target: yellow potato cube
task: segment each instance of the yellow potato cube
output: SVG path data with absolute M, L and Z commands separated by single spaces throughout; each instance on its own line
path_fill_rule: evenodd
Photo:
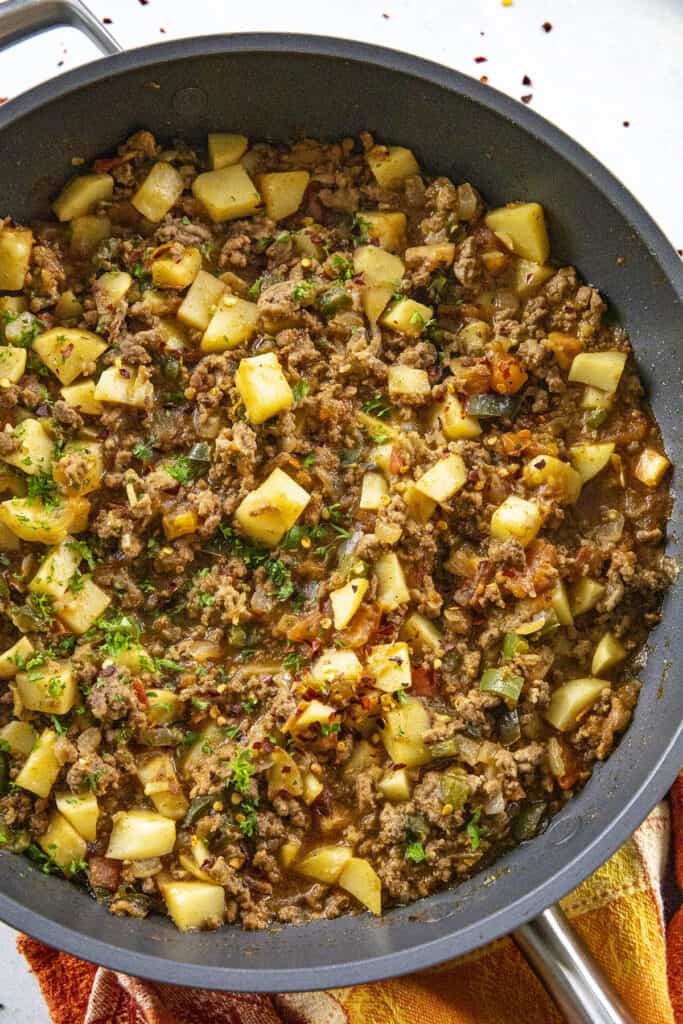
M 332 606 L 334 626 L 336 630 L 344 629 L 352 619 L 358 610 L 368 589 L 369 584 L 367 579 L 359 578 L 351 580 L 342 587 L 330 593 L 330 601 Z
M 109 216 L 87 214 L 71 219 L 71 230 L 70 249 L 72 254 L 78 257 L 84 257 L 90 255 L 97 247 L 103 241 L 111 235 L 111 222 Z
M 641 452 L 637 463 L 633 472 L 634 476 L 644 485 L 652 488 L 657 487 L 670 466 L 670 462 L 665 456 L 653 449 L 647 448 Z
M 160 889 L 170 916 L 179 931 L 193 931 L 204 928 L 215 928 L 222 924 L 225 916 L 226 902 L 225 891 L 222 886 L 200 881 L 173 881 L 160 882 Z
M 0 522 L 0 551 L 15 551 L 19 550 L 21 545 L 18 537 L 9 530 L 7 526 Z
M 265 206 L 266 215 L 274 221 L 284 219 L 297 211 L 301 204 L 311 176 L 307 171 L 300 170 L 259 174 L 256 181 Z
M 374 145 L 366 155 L 366 159 L 378 184 L 386 188 L 398 187 L 406 177 L 420 174 L 420 168 L 411 149 L 399 146 Z
M 614 397 L 613 393 L 607 392 L 595 387 L 587 386 L 584 390 L 581 403 L 582 408 L 592 410 L 596 409 L 603 410 L 609 410 L 613 403 Z
M 55 317 L 61 321 L 79 319 L 83 313 L 83 304 L 72 290 L 67 290 L 60 295 L 54 310 Z
M 411 687 L 412 681 L 410 655 L 407 643 L 401 641 L 377 646 L 370 649 L 367 662 L 367 670 L 373 677 L 377 688 L 388 693 L 394 692 Z
M 149 370 L 143 366 L 135 368 L 116 364 L 104 370 L 97 381 L 94 397 L 98 401 L 106 403 L 119 404 L 140 408 L 144 407 L 152 403 L 154 394 L 152 382 L 149 378 Z
M 61 395 L 66 404 L 87 415 L 100 415 L 104 409 L 104 405 L 95 399 L 96 382 L 92 380 L 88 380 L 81 383 L 68 386 L 61 388 Z
M 76 635 L 82 635 L 92 626 L 103 613 L 111 602 L 111 597 L 100 588 L 88 577 L 83 577 L 80 582 L 82 588 L 76 593 L 69 592 L 54 601 L 54 609 L 60 620 Z
M 176 352 L 181 354 L 189 348 L 187 335 L 183 327 L 173 318 L 169 317 L 159 318 L 157 328 L 163 340 L 165 349 L 171 352 Z
M 390 285 L 376 285 L 372 286 L 363 286 L 361 295 L 363 310 L 368 320 L 372 324 L 377 323 L 394 293 L 394 288 Z
M 214 313 L 201 340 L 201 352 L 219 352 L 236 347 L 249 340 L 255 333 L 259 315 L 257 304 L 240 298 L 234 295 L 224 293 L 218 302 Z
M 424 396 L 430 394 L 431 388 L 428 373 L 424 370 L 399 364 L 390 366 L 388 370 L 388 390 L 390 398 L 400 398 L 404 396 Z
M 138 764 L 137 773 L 144 790 L 145 795 L 151 799 L 158 811 L 166 817 L 176 820 L 183 818 L 187 811 L 189 804 L 180 786 L 171 755 L 167 753 L 159 753 Z
M 454 394 L 448 394 L 445 399 L 435 407 L 432 419 L 434 425 L 440 427 L 447 440 L 471 439 L 481 434 L 482 430 L 479 420 L 467 414 L 464 410 L 459 398 Z
M 582 483 L 586 483 L 602 471 L 609 462 L 615 447 L 613 443 L 600 443 L 598 444 L 580 444 L 572 446 L 569 450 L 569 456 L 572 464 L 581 479 Z
M 276 353 L 269 352 L 254 357 L 242 359 L 235 377 L 235 385 L 245 405 L 248 418 L 252 424 L 257 425 L 277 414 L 290 408 L 294 400 L 293 392 L 283 372 Z
M 100 812 L 96 794 L 90 791 L 76 794 L 66 791 L 55 794 L 55 802 L 57 809 L 82 838 L 90 842 L 96 841 L 97 836 L 97 824 Z
M 154 688 L 146 691 L 148 702 L 146 710 L 147 718 L 152 725 L 168 724 L 182 718 L 184 713 L 184 703 L 182 697 L 171 690 Z M 146 660 L 152 663 L 148 655 Z
M 467 471 L 461 456 L 452 454 L 432 465 L 414 484 L 418 491 L 427 497 L 438 503 L 444 503 L 462 488 L 467 479 Z
M 209 159 L 212 170 L 218 170 L 224 167 L 238 163 L 247 150 L 248 140 L 246 136 L 240 134 L 226 133 L 208 133 L 208 149 Z
M 87 853 L 87 848 L 85 840 L 59 811 L 52 811 L 47 830 L 38 838 L 38 843 L 44 851 L 59 867 L 65 875 L 70 875 L 78 871 Z
M 26 636 L 22 636 L 18 641 L 0 655 L 0 679 L 9 679 L 14 677 L 19 670 L 19 666 L 30 656 L 34 649 L 30 641 Z
M 610 393 L 616 391 L 627 359 L 627 353 L 615 350 L 609 351 L 586 353 L 582 352 L 575 356 L 571 365 L 568 378 L 570 382 L 583 383 Z
M 604 585 L 588 577 L 583 577 L 574 585 L 571 591 L 571 611 L 573 616 L 578 616 L 594 608 L 600 601 L 605 591 Z
M 28 475 L 32 475 L 48 472 L 52 461 L 54 449 L 54 442 L 51 436 L 46 431 L 43 421 L 30 418 L 22 421 L 11 431 L 5 431 L 19 443 L 19 448 L 15 451 L 1 456 L 3 461 L 20 469 Z
M 261 206 L 261 197 L 244 167 L 239 163 L 201 174 L 193 181 L 192 190 L 195 197 L 205 208 L 209 216 L 214 222 L 218 222 L 247 216 L 255 212 Z
M 591 672 L 594 677 L 602 676 L 626 658 L 627 654 L 626 650 L 617 638 L 611 632 L 607 632 L 603 636 L 596 647 L 592 659 Z
M 296 521 L 308 504 L 311 496 L 290 477 L 277 467 L 262 484 L 243 499 L 235 513 L 235 519 L 247 536 L 268 546 L 275 546 Z
M 428 497 L 418 489 L 414 482 L 409 482 L 403 494 L 403 498 L 408 512 L 412 519 L 421 523 L 427 523 L 432 516 L 436 508 L 437 504 L 433 499 Z
M 355 682 L 359 681 L 362 675 L 362 666 L 356 655 L 352 650 L 340 649 L 341 650 L 332 649 L 322 653 L 311 668 L 311 675 L 315 683 L 319 685 L 328 684 L 336 680 L 343 679 Z M 362 582 L 367 583 L 364 579 Z
M 401 626 L 400 635 L 414 651 L 441 654 L 444 649 L 444 639 L 442 634 L 433 622 L 420 613 L 414 611 Z
M 91 441 L 76 441 L 67 443 L 64 447 L 64 452 L 61 458 L 53 464 L 53 477 L 57 483 L 62 493 L 70 495 L 84 495 L 100 488 L 104 469 L 103 448 L 102 443 Z M 73 456 L 79 456 L 77 463 Z
M 582 481 L 578 472 L 568 464 L 553 456 L 543 454 L 535 457 L 525 465 L 522 475 L 523 482 L 530 487 L 536 487 L 545 486 L 560 501 L 565 501 L 571 504 L 577 500 L 581 491 Z
M 516 539 L 524 548 L 535 538 L 541 527 L 541 516 L 539 507 L 535 502 L 526 500 L 511 494 L 495 511 L 492 516 L 490 528 L 492 536 L 501 539 Z
M 356 248 L 353 257 L 354 271 L 356 275 L 362 275 L 364 283 L 369 286 L 384 285 L 391 285 L 394 289 L 399 285 L 403 277 L 405 268 L 401 258 L 377 246 L 368 245 Z
M 393 803 L 403 802 L 409 800 L 411 795 L 411 782 L 407 771 L 404 767 L 388 772 L 377 784 L 379 790 L 383 797 Z
M 303 780 L 303 798 L 306 805 L 311 805 L 323 790 L 324 786 L 318 777 L 311 772 L 307 772 Z
M 70 581 L 80 564 L 82 556 L 72 537 L 66 537 L 59 545 L 50 551 L 39 567 L 29 584 L 30 593 L 45 594 L 54 599 L 61 597 L 66 591 Z
M 39 669 L 16 673 L 15 686 L 23 707 L 30 711 L 38 711 L 48 714 L 63 715 L 70 711 L 76 700 L 78 689 L 72 668 L 68 662 L 47 662 Z
M 368 238 L 379 247 L 392 253 L 401 251 L 405 248 L 406 240 L 407 221 L 405 213 L 394 211 L 370 212 L 362 211 L 358 216 L 366 232 Z
M 430 727 L 430 716 L 423 704 L 416 698 L 408 696 L 403 704 L 384 715 L 385 724 L 381 736 L 387 754 L 395 764 L 410 768 L 427 764 L 431 759 L 431 752 L 424 742 L 423 737 Z
M 327 884 L 335 884 L 344 866 L 352 857 L 352 848 L 348 846 L 324 845 L 311 851 L 294 864 L 294 869 L 297 873 Z
M 95 361 L 107 350 L 108 344 L 92 332 L 75 328 L 55 327 L 37 336 L 31 345 L 44 364 L 56 375 L 62 384 L 69 385 L 84 372 L 92 372 Z
M 190 509 L 185 511 L 166 514 L 162 518 L 162 524 L 167 539 L 171 540 L 177 537 L 196 532 L 198 527 L 198 518 L 196 512 Z
M 140 214 L 148 220 L 155 223 L 161 221 L 177 202 L 182 194 L 184 187 L 183 179 L 177 170 L 170 164 L 162 160 L 154 164 L 146 178 L 131 199 L 131 203 Z
M 377 600 L 380 607 L 384 612 L 392 611 L 410 600 L 410 594 L 402 567 L 397 555 L 393 552 L 388 552 L 381 556 L 375 564 L 374 569 L 377 582 Z
M 113 818 L 113 825 L 106 856 L 118 860 L 137 860 L 164 856 L 172 852 L 175 844 L 176 834 L 175 821 L 155 812 L 140 809 L 116 813 Z
M 70 221 L 88 214 L 98 203 L 110 200 L 113 196 L 114 180 L 111 175 L 104 173 L 89 173 L 71 179 L 65 186 L 53 204 L 52 208 L 59 221 L 64 222 Z
M 515 263 L 514 276 L 514 289 L 521 298 L 526 298 L 534 292 L 555 274 L 556 270 L 551 266 L 519 258 Z
M 12 383 L 17 383 L 25 373 L 27 358 L 27 354 L 25 348 L 10 346 L 0 346 L 0 382 L 5 381 Z
M 412 337 L 419 337 L 432 317 L 432 308 L 409 298 L 399 300 L 388 308 L 381 318 L 380 322 L 384 326 Z
M 349 892 L 374 914 L 380 916 L 382 911 L 381 892 L 381 881 L 369 862 L 363 858 L 351 857 L 345 864 L 338 878 L 338 885 L 343 889 Z
M 361 510 L 370 511 L 376 511 L 383 507 L 386 502 L 389 490 L 388 485 L 384 477 L 381 473 L 371 471 L 364 474 L 362 481 L 361 492 L 359 506 Z
M 276 748 L 271 752 L 272 763 L 268 773 L 268 797 L 272 800 L 283 791 L 297 798 L 303 794 L 303 783 L 301 771 L 291 755 L 282 748 Z
M 563 625 L 573 625 L 574 621 L 571 609 L 569 598 L 565 587 L 563 581 L 558 581 L 551 595 L 551 606 L 555 613 L 560 624 Z
M 54 745 L 58 736 L 54 730 L 46 729 L 42 733 L 15 780 L 18 786 L 44 799 L 48 797 L 60 771 L 61 766 L 54 753 Z
M 153 260 L 151 265 L 153 283 L 156 287 L 183 290 L 191 285 L 201 268 L 202 258 L 200 251 L 193 246 L 185 249 L 180 257 L 176 259 L 169 256 L 161 256 Z
M 13 720 L 0 729 L 0 739 L 6 743 L 12 753 L 28 756 L 32 751 L 36 743 L 37 735 L 35 731 L 29 723 L 23 721 Z
M 177 313 L 178 318 L 182 324 L 197 330 L 206 330 L 218 303 L 225 290 L 226 285 L 222 281 L 205 271 L 200 270 L 194 280 Z
M 514 252 L 526 260 L 540 264 L 546 264 L 550 250 L 543 208 L 538 202 L 529 203 L 513 203 L 491 211 L 485 217 L 486 224 L 495 233 L 509 236 Z
M 329 725 L 336 714 L 336 708 L 314 699 L 305 703 L 284 725 L 283 731 L 291 733 L 295 735 L 308 729 L 315 725 Z
M 48 508 L 38 499 L 13 498 L 0 504 L 0 523 L 7 527 L 18 537 L 26 541 L 50 545 L 57 544 L 65 538 L 69 532 L 82 532 L 86 527 L 90 505 L 86 498 L 69 499 L 59 506 Z
M 96 298 L 104 299 L 108 305 L 115 306 L 124 299 L 133 282 L 133 278 L 129 273 L 125 272 L 110 271 L 103 274 L 96 280 L 93 287 L 93 291 Z M 63 383 L 70 383 L 66 381 Z
M 0 231 L 0 291 L 19 291 L 24 287 L 26 274 L 28 270 L 32 251 L 33 237 L 32 231 L 28 229 L 6 227 Z
M 453 264 L 455 256 L 455 243 L 435 243 L 411 247 L 406 250 L 404 255 L 406 262 L 409 266 L 413 264 L 427 264 L 432 271 L 440 267 L 445 268 L 449 267 Z
M 319 225 L 312 225 L 300 229 L 293 233 L 292 238 L 296 250 L 303 256 L 312 259 L 320 261 L 324 258 L 324 251 L 322 246 L 319 241 L 321 229 Z
M 594 678 L 579 678 L 571 681 L 561 686 L 553 692 L 550 703 L 545 712 L 545 718 L 557 729 L 564 732 L 573 729 L 582 715 L 596 702 L 603 690 L 611 688 L 609 682 Z

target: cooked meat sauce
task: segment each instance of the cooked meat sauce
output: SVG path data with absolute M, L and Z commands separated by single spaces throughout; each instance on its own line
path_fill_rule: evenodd
M 250 929 L 408 903 L 467 876 L 540 831 L 612 750 L 637 704 L 643 645 L 672 574 L 663 553 L 668 465 L 626 337 L 596 289 L 550 261 L 544 211 L 538 203 L 516 203 L 488 211 L 473 185 L 425 174 L 408 148 L 378 145 L 369 134 L 328 145 L 312 140 L 276 147 L 225 134 L 210 135 L 206 154 L 179 142 L 167 150 L 143 130 L 69 182 L 54 203 L 54 218 L 28 227 L 0 220 L 0 536 L 2 624 L 0 671 L 0 845 L 82 885 L 114 914 L 138 917 L 165 910 L 181 930 L 238 922 Z

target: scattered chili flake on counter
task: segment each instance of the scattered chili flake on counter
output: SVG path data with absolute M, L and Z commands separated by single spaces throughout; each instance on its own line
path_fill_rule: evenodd
M 623 122 L 623 126 L 626 127 L 630 127 L 630 121 L 628 120 L 624 120 Z
M 530 103 L 533 97 L 533 94 L 526 94 L 521 96 L 521 101 L 526 104 Z
M 548 21 L 547 21 L 543 23 L 542 28 L 546 33 L 550 33 L 552 31 L 553 27 L 552 23 Z
M 532 85 L 532 81 L 530 77 L 529 76 L 525 74 L 522 79 L 522 84 L 526 86 L 530 86 Z
M 482 63 L 487 62 L 487 57 L 483 56 L 478 56 L 474 58 L 475 63 Z

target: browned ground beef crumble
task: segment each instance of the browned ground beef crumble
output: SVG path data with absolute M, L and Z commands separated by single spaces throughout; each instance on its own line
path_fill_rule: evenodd
M 400 151 L 378 149 L 369 135 L 328 145 L 310 139 L 290 146 L 251 145 L 244 163 L 267 202 L 244 214 L 211 211 L 197 178 L 210 164 L 182 142 L 167 150 L 141 131 L 93 168 L 114 184 L 74 214 L 35 225 L 24 285 L 0 296 L 0 344 L 28 351 L 25 370 L 0 378 L 2 620 L 2 651 L 25 639 L 0 666 L 0 844 L 75 878 L 114 913 L 141 916 L 166 906 L 180 928 L 240 921 L 247 928 L 336 916 L 368 906 L 403 904 L 463 878 L 542 829 L 612 749 L 637 703 L 639 657 L 672 572 L 661 552 L 669 501 L 661 443 L 623 330 L 614 324 L 598 291 L 580 281 L 575 270 L 530 259 L 527 240 L 491 217 L 473 186 L 427 176 Z M 615 391 L 586 385 L 574 357 L 601 352 L 629 354 Z M 155 164 L 172 168 L 177 190 L 154 222 L 141 215 L 138 190 Z M 257 372 L 254 390 L 238 386 L 242 361 L 269 355 L 280 391 L 275 413 L 259 421 L 272 384 Z M 298 202 L 275 222 L 266 173 L 300 170 Z M 195 323 L 182 305 L 199 267 L 219 290 Z M 267 492 L 250 521 L 242 502 L 276 470 L 295 488 L 287 501 Z M 101 341 L 61 392 L 76 328 Z M 73 559 L 63 580 L 55 563 L 32 583 L 55 546 Z M 394 254 L 395 277 L 377 278 L 376 254 Z M 51 364 L 39 339 L 55 326 L 59 359 Z M 25 432 L 30 420 L 49 450 L 41 462 Z M 218 308 L 229 314 L 223 336 L 205 328 Z M 579 445 L 602 466 L 589 480 Z M 125 854 L 128 811 L 138 840 Z M 513 508 L 512 520 L 495 526 L 499 507 Z M 92 380 L 88 399 L 70 388 Z M 19 237 L 8 219 L 0 239 Z M 263 517 L 276 524 L 264 545 Z M 382 170 L 404 160 L 391 181 Z

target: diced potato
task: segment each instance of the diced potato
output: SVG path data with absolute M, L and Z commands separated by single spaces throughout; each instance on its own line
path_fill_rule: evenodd
M 109 306 L 115 306 L 124 299 L 133 282 L 132 276 L 128 272 L 111 271 L 100 275 L 94 283 L 93 290 L 95 296 L 104 299 Z M 64 383 L 69 383 L 69 381 L 64 381 Z
M 197 531 L 199 523 L 196 512 L 192 509 L 166 514 L 162 516 L 162 525 L 167 539 L 171 540 L 177 537 L 193 533 Z
M 87 851 L 85 840 L 65 817 L 57 811 L 53 811 L 46 830 L 38 839 L 38 843 L 44 851 L 60 868 L 68 876 L 78 870 L 78 866 L 83 862 Z
M 50 551 L 39 567 L 29 584 L 29 589 L 32 593 L 45 594 L 54 599 L 61 597 L 66 592 L 69 582 L 78 568 L 82 558 L 72 537 L 67 536 L 59 545 Z
M 491 519 L 491 536 L 502 539 L 516 539 L 525 547 L 535 538 L 541 527 L 541 516 L 539 508 L 535 502 L 526 500 L 511 494 L 494 512 Z
M 177 313 L 178 319 L 187 326 L 199 330 L 206 330 L 213 315 L 219 301 L 225 290 L 226 284 L 208 272 L 200 270 L 194 280 Z
M 556 585 L 551 595 L 551 605 L 561 625 L 573 625 L 574 622 L 569 599 L 564 583 L 560 580 Z
M 163 752 L 154 755 L 138 763 L 137 773 L 145 793 L 153 802 L 157 811 L 165 817 L 177 820 L 184 818 L 190 804 L 182 791 L 176 773 L 172 757 L 169 753 Z
M 118 860 L 137 860 L 164 856 L 172 852 L 175 844 L 176 832 L 175 821 L 156 812 L 144 810 L 133 810 L 125 812 L 119 812 L 113 816 L 113 825 L 106 856 Z
M 410 595 L 403 570 L 397 555 L 392 552 L 384 553 L 376 562 L 374 568 L 377 581 L 377 601 L 382 611 L 387 612 L 394 610 L 410 600 Z
M 442 634 L 433 622 L 418 612 L 413 612 L 402 625 L 400 632 L 401 638 L 406 641 L 413 650 L 420 652 L 428 652 L 434 654 L 442 653 L 444 649 L 444 639 Z
M 0 346 L 0 384 L 4 381 L 11 383 L 17 383 L 25 373 L 27 358 L 27 354 L 25 348 L 10 346 Z
M 192 191 L 195 197 L 204 207 L 212 221 L 218 222 L 247 216 L 255 212 L 261 205 L 261 197 L 244 167 L 238 163 L 233 165 L 200 174 L 192 183 Z
M 377 323 L 394 293 L 394 288 L 390 285 L 363 286 L 361 298 L 364 312 L 371 325 Z
M 190 286 L 201 268 L 202 259 L 201 252 L 196 247 L 187 247 L 178 259 L 167 256 L 160 256 L 152 261 L 151 267 L 153 284 L 157 287 L 181 290 Z
M 492 330 L 489 324 L 481 320 L 477 320 L 464 325 L 457 334 L 458 342 L 464 349 L 466 354 L 475 356 L 482 355 L 486 346 L 491 339 L 492 335 Z
M 209 159 L 212 170 L 217 170 L 238 163 L 247 150 L 248 140 L 246 136 L 240 134 L 226 133 L 208 133 L 208 151 Z
M 235 513 L 235 520 L 249 537 L 268 546 L 275 546 L 294 524 L 309 503 L 311 496 L 290 477 L 277 467 L 262 484 L 243 499 Z
M 363 858 L 351 857 L 345 864 L 338 879 L 338 886 L 349 892 L 374 914 L 380 916 L 382 911 L 381 894 L 381 881 L 369 862 Z
M 452 454 L 432 465 L 415 483 L 416 489 L 428 498 L 438 503 L 444 503 L 462 488 L 467 479 L 467 471 L 462 458 L 456 454 Z
M 27 722 L 16 720 L 12 720 L 0 729 L 0 740 L 6 743 L 12 753 L 27 756 L 31 753 L 36 743 L 37 735 L 32 726 Z
M 604 585 L 588 577 L 583 577 L 572 587 L 571 594 L 571 611 L 573 616 L 578 616 L 594 608 L 601 599 L 605 591 Z
M 189 750 L 183 754 L 180 763 L 182 777 L 186 779 L 193 780 L 206 759 L 206 750 L 213 751 L 219 748 L 225 741 L 225 735 L 218 726 L 211 723 L 202 730 L 196 742 L 190 746 Z
M 100 812 L 96 795 L 91 791 L 75 794 L 67 790 L 56 794 L 55 801 L 58 810 L 69 823 L 83 839 L 93 843 L 97 837 L 97 824 Z
M 577 500 L 581 491 L 582 481 L 578 472 L 567 463 L 551 455 L 542 454 L 535 457 L 525 465 L 522 475 L 523 482 L 530 487 L 546 487 L 558 501 L 565 501 L 571 504 Z
M 89 173 L 71 179 L 65 186 L 53 204 L 52 208 L 59 221 L 64 222 L 70 221 L 88 214 L 98 203 L 110 200 L 113 196 L 114 180 L 111 175 L 104 173 Z
M 226 905 L 225 891 L 222 886 L 197 880 L 191 881 L 168 880 L 160 883 L 160 890 L 169 914 L 179 931 L 192 931 L 204 928 L 218 927 L 224 921 Z
M 19 665 L 30 656 L 34 649 L 28 637 L 22 636 L 18 641 L 0 655 L 0 679 L 9 679 L 15 677 L 19 669 Z
M 279 794 L 283 792 L 295 797 L 300 797 L 303 793 L 303 781 L 300 769 L 290 754 L 282 748 L 277 747 L 271 752 L 272 763 L 267 775 L 268 781 L 268 797 L 271 801 Z
M 284 374 L 277 356 L 273 351 L 241 360 L 235 378 L 235 385 L 245 405 L 248 418 L 252 424 L 258 425 L 280 412 L 290 408 L 294 400 L 293 392 Z
M 399 257 L 377 246 L 369 245 L 359 247 L 354 251 L 353 260 L 355 275 L 363 275 L 364 283 L 371 286 L 382 285 L 389 285 L 396 288 L 401 281 L 404 273 L 404 263 Z
M 336 630 L 344 629 L 350 622 L 358 610 L 368 589 L 369 584 L 367 579 L 359 578 L 351 580 L 341 588 L 331 592 L 329 596 L 332 607 L 334 626 Z
M 569 456 L 574 468 L 581 478 L 582 483 L 585 483 L 597 475 L 609 462 L 615 447 L 613 443 L 600 443 L 598 444 L 579 444 L 572 446 L 569 450 Z
M 61 395 L 66 404 L 76 409 L 80 412 L 89 415 L 98 415 L 102 413 L 104 409 L 104 405 L 95 399 L 96 382 L 92 380 L 88 380 L 81 383 L 61 388 Z
M 285 724 L 283 731 L 295 734 L 302 732 L 314 725 L 329 725 L 336 712 L 335 708 L 315 699 L 305 703 L 303 707 L 294 714 Z
M 366 159 L 376 180 L 382 187 L 391 188 L 399 186 L 406 177 L 420 174 L 420 168 L 411 149 L 399 146 L 374 145 L 366 154 Z
M 602 676 L 626 658 L 627 654 L 626 650 L 617 638 L 610 632 L 606 632 L 601 639 L 595 649 L 593 656 L 591 667 L 591 672 L 593 676 Z
M 33 475 L 49 471 L 53 456 L 54 442 L 51 436 L 47 433 L 43 421 L 31 418 L 27 418 L 19 423 L 10 434 L 21 445 L 17 450 L 1 456 L 3 461 L 20 469 L 28 475 Z
M 315 224 L 301 228 L 293 233 L 292 238 L 296 250 L 303 256 L 315 260 L 322 261 L 325 254 L 322 246 L 319 240 L 321 237 L 320 233 L 321 229 L 319 225 Z
M 71 219 L 71 229 L 70 250 L 76 257 L 84 257 L 90 255 L 97 247 L 103 241 L 111 235 L 111 222 L 109 217 L 105 215 L 98 215 L 87 214 Z
M 293 865 L 294 869 L 297 873 L 327 884 L 334 884 L 337 880 L 346 863 L 351 859 L 353 851 L 351 847 L 345 846 L 325 845 L 311 851 Z
M 492 231 L 510 236 L 515 253 L 524 259 L 535 263 L 544 264 L 548 258 L 550 249 L 543 208 L 538 202 L 513 203 L 491 211 L 485 217 L 486 224 Z
M 281 220 L 295 213 L 301 205 L 307 187 L 310 180 L 310 175 L 306 170 L 289 171 L 259 174 L 256 179 L 257 185 L 265 206 L 266 215 L 274 221 Z
M 103 448 L 102 443 L 93 441 L 75 441 L 66 444 L 61 458 L 53 464 L 52 474 L 62 493 L 69 495 L 84 495 L 100 488 L 104 469 Z M 79 462 L 78 469 L 74 469 L 72 456 L 79 455 Z
M 57 715 L 68 714 L 76 701 L 78 689 L 73 670 L 69 662 L 55 662 L 47 663 L 39 669 L 17 673 L 14 682 L 23 707 L 28 710 Z
M 408 366 L 395 364 L 389 367 L 388 374 L 388 391 L 391 398 L 399 398 L 403 396 L 424 396 L 430 393 L 431 387 L 428 374 L 424 370 Z
M 367 659 L 367 670 L 374 679 L 374 685 L 384 692 L 390 693 L 409 688 L 412 684 L 410 655 L 407 643 L 400 641 L 394 643 L 379 645 L 371 648 Z
M 378 467 L 387 476 L 395 475 L 392 471 L 391 467 L 394 444 L 390 442 L 373 447 L 368 456 L 368 463 L 374 467 Z
M 418 767 L 431 761 L 431 754 L 423 739 L 424 735 L 430 727 L 430 718 L 426 709 L 420 701 L 413 697 L 407 697 L 404 703 L 397 708 L 391 710 L 384 715 L 385 725 L 381 735 L 383 743 L 388 755 L 395 764 L 409 767 Z
M 82 587 L 76 594 L 69 591 L 54 602 L 54 610 L 61 621 L 67 626 L 69 630 L 77 635 L 82 635 L 93 625 L 106 609 L 111 602 L 111 597 L 99 587 L 88 577 L 84 577 L 81 581 Z
M 589 677 L 572 680 L 561 686 L 553 692 L 550 703 L 545 713 L 545 718 L 557 729 L 564 732 L 573 729 L 581 715 L 596 702 L 602 691 L 609 688 L 609 682 L 595 678 Z
M 80 319 L 83 313 L 83 304 L 73 291 L 69 289 L 61 294 L 54 309 L 54 315 L 59 321 Z
M 58 735 L 54 730 L 46 729 L 42 733 L 15 780 L 17 786 L 27 790 L 44 799 L 48 797 L 60 771 L 61 766 L 54 753 L 54 745 Z
M 182 697 L 171 690 L 154 688 L 146 691 L 147 700 L 146 715 L 151 725 L 169 724 L 182 718 L 184 711 L 184 703 Z M 146 660 L 151 662 L 148 655 L 143 655 Z
M 20 549 L 21 544 L 19 539 L 4 523 L 0 522 L 0 551 L 16 551 Z
M 670 462 L 665 456 L 653 449 L 646 448 L 642 451 L 633 472 L 634 476 L 644 485 L 652 488 L 657 487 L 670 466 Z
M 388 422 L 365 412 L 361 411 L 356 414 L 356 420 L 365 430 L 370 439 L 374 441 L 381 439 L 378 443 L 384 446 L 385 442 L 398 436 L 398 430 Z M 374 453 L 380 449 L 373 449 Z
M 383 507 L 386 503 L 389 489 L 386 480 L 382 474 L 374 471 L 369 471 L 363 475 L 359 504 L 360 510 L 371 511 L 376 511 Z
M 434 243 L 407 248 L 404 253 L 407 265 L 427 263 L 430 269 L 435 270 L 439 267 L 447 268 L 453 264 L 455 256 L 455 243 Z
M 362 211 L 359 216 L 366 230 L 368 239 L 386 251 L 393 253 L 399 252 L 405 248 L 407 222 L 406 215 L 402 212 L 391 211 L 371 212 Z
M 48 508 L 38 499 L 14 498 L 0 503 L 0 522 L 22 540 L 50 545 L 57 544 L 63 540 L 69 532 L 82 532 L 86 527 L 90 505 L 86 498 L 68 499 L 58 506 Z
M 587 386 L 584 390 L 581 403 L 582 408 L 593 410 L 609 410 L 613 404 L 614 398 L 613 393 L 607 392 L 595 387 Z
M 521 298 L 526 298 L 554 275 L 557 271 L 551 266 L 519 258 L 515 263 L 514 276 L 514 289 Z
M 155 223 L 161 221 L 177 202 L 182 194 L 184 187 L 183 179 L 177 170 L 170 164 L 162 160 L 154 164 L 146 178 L 131 199 L 131 203 L 140 214 L 148 220 Z
M 432 318 L 432 308 L 409 298 L 399 300 L 388 308 L 381 318 L 381 325 L 412 337 L 420 337 L 426 325 Z
M 425 523 L 431 518 L 436 508 L 437 504 L 434 500 L 428 497 L 419 490 L 415 483 L 411 482 L 407 485 L 403 494 L 403 498 L 408 512 L 411 517 L 418 522 Z
M 283 870 L 287 870 L 291 867 L 298 856 L 301 845 L 300 841 L 296 840 L 289 840 L 282 844 L 278 852 L 279 861 Z
M 23 288 L 31 257 L 33 238 L 32 231 L 28 229 L 6 227 L 0 231 L 0 291 L 17 291 Z
M 311 677 L 317 685 L 328 684 L 338 679 L 344 679 L 355 682 L 359 681 L 363 673 L 362 666 L 356 655 L 352 650 L 344 649 L 332 649 L 322 653 L 313 665 L 311 671 Z M 359 581 L 367 584 L 366 580 Z
M 127 367 L 123 364 L 116 364 L 105 369 L 100 376 L 97 382 L 94 396 L 96 400 L 106 403 L 118 404 L 141 408 L 152 402 L 154 392 L 152 383 L 149 377 L 149 371 L 145 366 Z
M 108 347 L 106 342 L 92 332 L 76 328 L 55 327 L 37 336 L 31 345 L 44 364 L 56 375 L 62 384 L 68 385 L 93 365 L 98 358 Z
M 454 394 L 448 394 L 445 399 L 436 405 L 433 412 L 432 420 L 434 424 L 440 426 L 447 440 L 471 439 L 481 434 L 482 430 L 479 420 L 467 414 L 464 410 L 459 398 Z
M 383 796 L 392 803 L 397 803 L 409 800 L 411 795 L 411 783 L 407 772 L 405 768 L 398 768 L 385 775 L 378 783 L 378 788 Z
M 583 383 L 611 393 L 617 389 L 627 358 L 627 352 L 613 350 L 607 351 L 586 353 L 582 352 L 575 356 L 572 362 L 568 378 L 570 382 Z

